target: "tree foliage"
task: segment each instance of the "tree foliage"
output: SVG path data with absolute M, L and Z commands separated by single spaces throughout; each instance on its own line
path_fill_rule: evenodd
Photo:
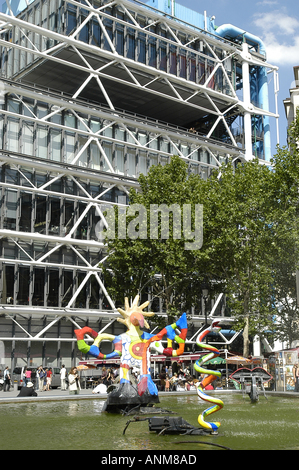
M 158 220 L 158 239 L 151 237 L 150 228 L 151 209 L 155 205 L 160 206 L 164 203 L 168 208 L 175 204 L 182 208 L 184 203 L 194 206 L 195 190 L 199 177 L 188 173 L 188 166 L 179 157 L 174 156 L 166 166 L 152 166 L 147 176 L 141 174 L 139 178 L 140 191 L 130 190 L 130 205 L 140 205 L 146 209 L 147 221 L 147 233 L 137 224 L 136 233 L 143 237 L 134 239 L 130 236 L 123 239 L 117 238 L 108 241 L 109 256 L 105 271 L 105 281 L 110 286 L 110 291 L 116 300 L 122 303 L 124 296 L 134 296 L 137 292 L 142 295 L 147 293 L 147 288 L 151 288 L 153 294 L 152 303 L 158 299 L 162 299 L 164 309 L 172 318 L 183 309 L 189 309 L 196 300 L 195 290 L 190 290 L 190 274 L 193 270 L 193 253 L 185 249 L 186 239 L 181 231 L 181 238 L 174 238 L 174 219 L 170 213 L 169 226 L 169 238 L 162 239 L 161 216 Z M 138 214 L 134 214 L 126 219 L 127 228 L 138 220 Z M 118 227 L 119 214 L 116 213 L 116 224 Z M 154 308 L 151 304 L 149 308 Z
M 200 249 L 186 250 L 184 233 L 179 240 L 173 236 L 174 218 L 170 219 L 170 236 L 166 239 L 162 237 L 161 220 L 159 220 L 159 238 L 151 239 L 149 225 L 143 235 L 135 213 L 126 219 L 126 228 L 132 222 L 135 228 L 136 238 L 131 238 L 107 240 L 110 255 L 105 266 L 105 280 L 111 295 L 121 304 L 125 295 L 134 296 L 138 291 L 142 296 L 151 287 L 153 306 L 155 299 L 162 298 L 164 310 L 172 317 L 182 311 L 199 305 L 201 301 L 201 282 L 205 279 L 209 281 L 211 295 L 218 290 L 226 294 L 231 315 L 235 318 L 235 328 L 243 328 L 244 346 L 243 354 L 248 357 L 250 335 L 265 334 L 270 331 L 273 337 L 290 341 L 298 337 L 295 274 L 298 262 L 298 194 L 299 172 L 298 157 L 299 113 L 290 130 L 290 148 L 279 148 L 270 165 L 261 164 L 258 159 L 236 164 L 228 161 L 207 180 L 188 172 L 188 166 L 177 156 L 172 157 L 170 163 L 164 166 L 152 166 L 147 176 L 139 175 L 140 190 L 130 190 L 130 205 L 140 204 L 145 208 L 149 220 L 152 204 L 179 205 L 190 204 L 193 208 L 198 204 L 203 204 L 203 243 Z M 118 226 L 119 213 L 115 219 Z
M 288 130 L 289 148 L 285 146 L 281 148 L 277 147 L 277 152 L 272 161 L 274 172 L 273 178 L 274 188 L 272 192 L 273 196 L 273 203 L 276 209 L 275 218 L 277 236 L 275 242 L 275 253 L 273 257 L 273 289 L 274 291 L 273 300 L 277 313 L 274 329 L 274 338 L 287 342 L 290 347 L 293 340 L 299 340 L 299 312 L 297 295 L 296 290 L 296 270 L 298 273 L 299 248 L 298 243 L 299 239 L 298 220 L 299 213 L 298 209 L 299 171 L 298 163 L 299 159 L 298 142 L 299 144 L 299 110 L 298 110 L 294 121 Z
M 244 328 L 244 349 L 243 353 L 247 356 L 249 352 L 249 334 L 254 334 L 268 323 L 271 306 L 269 300 L 269 290 L 272 279 L 271 262 L 273 234 L 271 212 L 271 198 L 266 189 L 271 178 L 271 173 L 268 167 L 260 164 L 256 159 L 243 164 L 239 163 L 236 167 L 230 162 L 225 165 L 209 179 L 204 204 L 204 241 L 202 250 L 197 253 L 198 264 L 201 264 L 202 255 L 208 260 L 210 275 L 213 277 L 217 276 L 222 278 L 229 303 L 229 307 L 236 320 L 236 328 Z

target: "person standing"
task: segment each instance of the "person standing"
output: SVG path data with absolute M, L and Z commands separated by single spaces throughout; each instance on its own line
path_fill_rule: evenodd
M 298 392 L 299 390 L 299 371 L 298 364 L 294 364 L 293 369 L 293 376 L 295 387 L 295 392 Z
M 103 366 L 102 371 L 101 379 L 103 380 L 103 384 L 106 379 L 107 375 L 107 370 L 105 366 Z
M 48 368 L 46 368 L 44 369 L 43 384 L 43 390 L 46 391 L 47 383 L 47 378 Z
M 46 387 L 46 391 L 50 391 L 50 388 L 52 380 L 52 368 L 48 368 L 50 369 L 47 369 L 47 376 Z
M 165 391 L 169 392 L 170 390 L 170 381 L 168 373 L 166 374 L 165 387 Z
M 66 390 L 66 374 L 67 372 L 64 364 L 63 363 L 61 370 L 60 369 L 61 386 L 61 390 L 64 391 Z
M 6 392 L 4 391 L 9 391 L 10 389 L 10 383 L 11 379 L 8 366 L 7 366 L 4 371 L 4 387 L 3 391 Z
M 69 392 L 71 395 L 75 395 L 79 394 L 80 388 L 81 390 L 79 375 L 76 367 L 72 367 L 70 370 L 68 378 L 69 382 Z
M 25 386 L 27 386 L 27 383 L 30 382 L 31 382 L 31 378 L 32 372 L 31 370 L 28 370 L 27 366 L 26 369 L 24 372 Z
M 44 375 L 44 371 L 42 366 L 40 366 L 37 371 L 37 376 L 38 380 L 39 390 L 41 392 L 43 391 Z
M 22 367 L 21 374 L 21 381 L 24 387 L 25 385 L 26 387 L 27 382 L 26 381 L 26 373 L 27 367 L 26 365 L 23 369 Z

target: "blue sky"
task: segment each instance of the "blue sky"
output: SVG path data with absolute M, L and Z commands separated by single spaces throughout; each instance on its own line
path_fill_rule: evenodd
M 294 80 L 293 67 L 299 64 L 299 0 L 291 0 L 214 0 L 210 2 L 206 2 L 201 0 L 178 0 L 178 3 L 201 13 L 206 10 L 208 16 L 216 16 L 215 25 L 219 26 L 223 24 L 229 23 L 239 27 L 261 38 L 266 46 L 268 62 L 279 67 L 279 75 L 280 91 L 278 96 L 280 139 L 280 146 L 286 145 L 287 127 L 283 102 L 284 99 L 290 96 L 289 89 L 294 86 Z M 272 154 L 275 154 L 276 135 L 275 120 L 271 118 Z M 270 94 L 274 95 L 274 91 L 273 83 L 269 83 Z M 271 111 L 275 111 L 274 104 L 270 101 Z

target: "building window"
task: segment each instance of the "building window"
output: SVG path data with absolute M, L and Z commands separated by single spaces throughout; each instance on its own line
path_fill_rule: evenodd
M 28 122 L 23 122 L 22 133 L 22 153 L 33 156 L 34 154 L 34 125 Z
M 109 142 L 103 142 L 103 148 L 106 158 L 103 155 L 102 160 L 102 169 L 105 171 L 111 171 L 108 164 L 108 160 L 112 166 L 112 144 Z
M 20 305 L 28 305 L 29 303 L 29 294 L 30 272 L 30 268 L 28 267 L 24 267 L 20 266 L 18 270 L 18 289 L 17 303 Z
M 78 135 L 78 139 L 80 156 L 76 163 L 82 166 L 86 167 L 88 163 L 88 146 L 86 146 L 87 144 L 87 137 Z
M 65 156 L 66 162 L 70 162 L 74 159 L 75 155 L 75 134 L 65 133 Z
M 42 127 L 38 126 L 37 131 L 37 143 L 36 141 L 37 146 L 36 151 L 36 155 L 37 157 L 46 159 L 48 156 L 47 150 L 48 148 L 48 130 L 46 127 Z
M 7 229 L 12 230 L 16 230 L 17 212 L 17 205 L 18 207 L 17 196 L 18 196 L 17 191 L 10 190 L 6 189 L 5 192 L 6 207 L 5 209 L 4 228 Z
M 156 68 L 157 66 L 157 60 L 156 47 L 156 43 L 155 39 L 151 39 L 150 37 L 148 47 L 148 60 L 149 64 L 148 65 Z
M 40 233 L 46 234 L 46 228 L 47 208 L 47 204 L 46 197 L 41 195 L 37 195 L 36 198 L 35 203 L 36 205 L 35 216 L 34 231 Z
M 2 303 L 11 304 L 15 303 L 14 302 L 14 284 L 15 280 L 14 271 L 14 266 L 8 266 L 10 265 L 3 264 L 2 271 Z
M 50 306 L 59 306 L 59 285 L 60 283 L 59 272 L 58 270 L 50 269 L 49 273 L 48 274 L 48 296 L 47 305 Z
M 49 147 L 50 154 L 50 158 L 51 160 L 60 162 L 61 160 L 61 148 L 62 140 L 61 133 L 59 130 L 51 129 L 50 132 L 50 149 Z
M 131 28 L 128 28 L 127 33 L 127 57 L 131 59 L 135 60 L 135 30 Z
M 116 149 L 115 152 L 116 156 L 115 160 L 116 164 L 116 168 L 115 169 L 116 173 L 120 174 L 124 174 L 124 147 L 120 145 L 116 145 Z
M 160 70 L 167 71 L 167 49 L 165 41 L 160 44 L 159 54 L 160 52 Z
M 119 24 L 117 24 L 116 35 L 116 49 L 117 53 L 123 56 L 124 54 L 124 26 Z
M 189 60 L 189 80 L 191 81 L 196 82 L 196 58 L 195 54 L 191 53 L 191 56 Z
M 187 64 L 186 55 L 186 51 L 181 49 L 179 52 L 179 76 L 183 78 L 186 78 L 187 74 Z
M 108 36 L 110 38 L 111 44 L 113 40 L 113 36 L 112 27 L 113 25 L 112 20 L 105 18 L 104 23 L 105 28 Z M 111 51 L 111 47 L 107 38 L 105 34 L 103 34 L 103 48 L 106 50 Z
M 60 201 L 61 199 L 57 197 L 53 197 L 49 198 L 49 234 L 50 234 L 58 236 L 60 235 L 60 215 L 61 211 L 60 206 Z
M 138 62 L 146 64 L 146 37 L 145 33 L 138 33 Z
M 66 34 L 68 35 L 72 33 L 75 29 L 77 25 L 76 16 L 76 7 L 70 4 L 69 3 L 67 7 L 66 18 Z
M 90 278 L 90 283 L 89 287 L 90 289 L 90 293 L 89 308 L 93 308 L 98 309 L 99 307 L 99 301 L 100 295 L 99 288 L 99 284 L 95 276 L 93 274 Z
M 90 152 L 91 164 L 91 168 L 99 170 L 101 169 L 100 164 L 101 155 L 100 150 L 96 142 L 95 141 L 90 144 Z
M 146 152 L 144 152 L 140 151 L 138 157 L 138 175 L 142 173 L 142 174 L 146 175 L 147 173 L 147 156 Z
M 7 149 L 14 152 L 18 152 L 18 145 L 19 141 L 18 137 L 19 129 L 19 120 L 8 118 L 7 129 Z
M 86 24 L 85 25 L 80 31 L 79 36 L 79 40 L 83 42 L 88 43 L 89 41 L 89 26 L 90 25 Z M 82 24 L 84 22 L 88 15 L 88 12 L 89 11 L 80 9 L 81 14 L 80 17 L 80 23 Z
M 176 47 L 171 45 L 170 48 L 170 57 L 169 69 L 169 73 L 176 75 L 177 73 L 177 51 Z
M 32 305 L 36 305 L 43 306 L 44 304 L 44 296 L 45 276 L 45 270 L 43 269 L 35 268 L 33 274 L 34 280 L 34 284 L 32 301 Z
M 94 19 L 93 19 L 91 24 L 92 26 L 91 40 L 91 44 L 100 47 L 101 43 L 101 29 L 99 24 L 96 18 Z
M 75 302 L 75 308 L 86 308 L 87 292 L 87 287 L 85 284 L 77 296 Z M 76 286 L 77 290 L 78 288 L 81 284 L 86 276 L 86 273 L 78 272 L 76 274 Z
M 137 176 L 136 175 L 136 163 L 135 150 L 133 149 L 128 149 L 127 152 L 127 175 L 133 177 Z
M 62 276 L 62 306 L 65 307 L 71 299 L 73 294 L 73 271 L 70 271 L 64 270 Z
M 20 231 L 27 232 L 31 232 L 32 205 L 32 194 L 28 192 L 29 193 L 21 191 L 20 196 L 20 213 L 21 211 L 20 218 Z

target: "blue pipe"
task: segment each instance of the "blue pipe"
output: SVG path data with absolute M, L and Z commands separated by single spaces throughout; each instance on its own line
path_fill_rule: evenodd
M 239 28 L 233 25 L 229 24 L 225 24 L 220 26 L 216 30 L 216 34 L 222 37 L 226 37 L 227 39 L 232 38 L 234 39 L 238 37 L 242 38 L 245 37 L 247 43 L 255 47 L 256 51 L 265 56 L 266 59 L 266 49 L 264 44 L 262 40 L 258 37 Z
M 231 39 L 241 38 L 246 40 L 247 43 L 255 48 L 255 50 L 266 58 L 266 49 L 262 40 L 258 37 L 235 26 L 230 24 L 224 24 L 216 29 L 215 34 L 224 38 Z M 267 69 L 264 67 L 260 67 L 258 74 L 258 93 L 259 107 L 265 111 L 269 111 L 268 81 L 267 80 Z M 269 116 L 264 116 L 264 159 L 268 161 L 271 159 L 271 143 L 269 119 Z

